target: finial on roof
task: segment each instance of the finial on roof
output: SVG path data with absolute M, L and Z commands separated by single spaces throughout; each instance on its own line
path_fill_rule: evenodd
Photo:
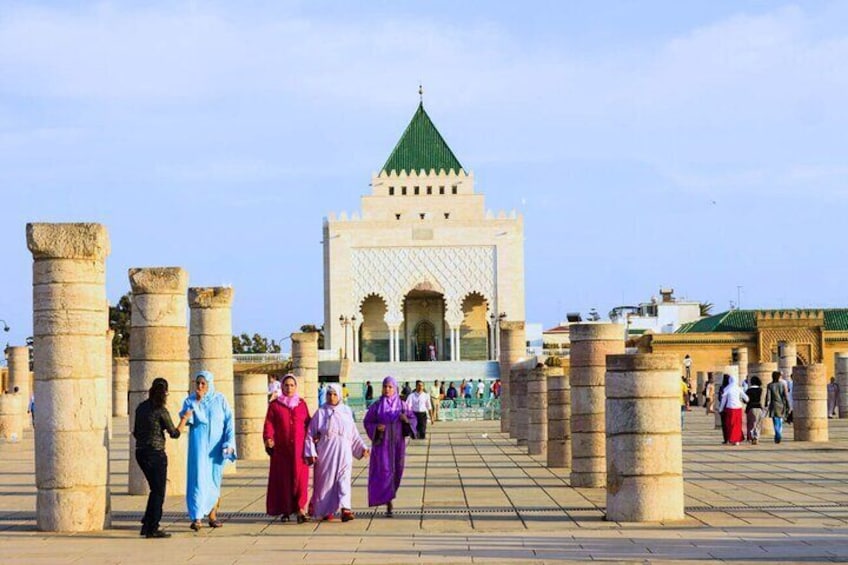
M 423 88 L 422 84 L 419 84 L 419 88 L 418 91 L 420 99 L 420 101 L 423 105 Z

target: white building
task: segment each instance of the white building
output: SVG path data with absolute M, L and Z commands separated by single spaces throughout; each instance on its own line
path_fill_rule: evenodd
M 641 303 L 637 306 L 620 306 L 613 309 L 610 313 L 610 320 L 627 326 L 628 335 L 640 334 L 649 331 L 656 334 L 663 333 L 673 333 L 683 324 L 701 319 L 700 302 L 674 298 L 672 289 L 660 289 L 660 301 L 653 296 L 650 302 Z

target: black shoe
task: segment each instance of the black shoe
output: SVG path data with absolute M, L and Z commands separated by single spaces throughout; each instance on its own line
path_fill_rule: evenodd
M 146 536 L 148 532 L 146 528 L 147 527 L 142 527 L 139 534 L 141 536 Z
M 306 523 L 311 521 L 309 517 L 305 514 L 301 513 L 297 513 L 297 523 L 300 524 Z
M 290 516 L 288 515 L 282 515 L 280 519 L 281 522 L 286 523 L 290 521 Z
M 170 538 L 171 534 L 160 529 L 159 529 L 152 532 L 148 532 L 145 537 L 149 539 L 150 538 Z

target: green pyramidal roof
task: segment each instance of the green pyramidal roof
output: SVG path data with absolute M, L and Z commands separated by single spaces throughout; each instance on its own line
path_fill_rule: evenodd
M 407 173 L 424 171 L 428 173 L 432 170 L 459 173 L 462 167 L 458 160 L 430 119 L 423 107 L 423 103 L 420 103 L 415 114 L 382 169 L 386 173 L 406 171 Z

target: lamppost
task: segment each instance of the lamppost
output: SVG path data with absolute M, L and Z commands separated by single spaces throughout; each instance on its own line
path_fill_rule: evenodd
M 339 320 L 340 323 L 344 329 L 344 359 L 348 359 L 348 351 L 347 347 L 348 343 L 348 327 L 354 325 L 356 321 L 356 316 L 354 315 L 348 318 L 348 317 L 344 315 L 340 315 Z

